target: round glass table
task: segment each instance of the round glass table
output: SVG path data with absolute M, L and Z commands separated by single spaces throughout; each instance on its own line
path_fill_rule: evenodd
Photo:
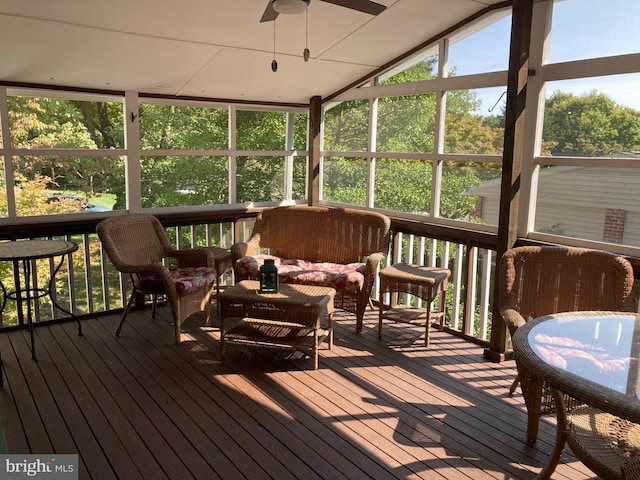
M 638 362 L 640 354 L 640 315 L 634 313 L 614 312 L 567 312 L 540 317 L 530 321 L 516 331 L 512 339 L 514 354 L 519 368 L 546 381 L 553 393 L 558 422 L 554 449 L 547 463 L 537 478 L 549 478 L 559 461 L 566 441 L 571 447 L 573 452 L 590 468 L 604 478 L 623 478 L 617 474 L 616 466 L 608 465 L 607 472 L 599 469 L 605 463 L 612 464 L 619 457 L 621 469 L 629 459 L 634 461 L 637 456 L 640 468 L 640 426 L 634 424 L 640 423 L 640 386 Z M 568 413 L 565 404 L 563 394 L 573 397 L 585 406 Z M 623 440 L 613 428 L 624 428 L 626 436 Z M 583 431 L 585 421 L 590 432 Z
M 78 245 L 74 242 L 62 240 L 21 240 L 15 241 L 0 242 L 0 261 L 11 261 L 14 267 L 15 290 L 8 291 L 0 279 L 0 290 L 2 294 L 2 299 L 0 303 L 0 313 L 4 310 L 7 299 L 14 300 L 18 303 L 17 311 L 20 324 L 24 324 L 24 315 L 21 304 L 26 303 L 27 310 L 26 321 L 30 330 L 32 359 L 35 358 L 35 350 L 33 329 L 32 300 L 43 297 L 48 296 L 54 306 L 75 319 L 78 324 L 79 335 L 82 335 L 81 324 L 78 318 L 71 312 L 60 306 L 52 293 L 55 287 L 55 277 L 64 262 L 65 255 L 72 253 L 78 249 Z M 59 261 L 51 271 L 47 286 L 38 287 L 33 284 L 32 261 L 39 259 L 53 259 L 60 256 Z M 0 385 L 2 385 L 2 377 L 0 372 Z M 22 269 L 22 280 L 20 273 Z

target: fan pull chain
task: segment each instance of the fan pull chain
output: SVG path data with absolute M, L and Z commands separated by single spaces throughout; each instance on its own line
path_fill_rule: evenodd
M 308 18 L 309 14 L 308 10 L 309 6 L 307 2 L 306 15 L 306 22 L 305 43 L 305 48 L 303 52 L 303 57 L 305 62 L 308 62 L 310 57 L 310 52 L 308 48 Z
M 275 57 L 276 53 L 276 21 L 274 18 L 273 25 L 273 57 L 274 57 L 271 64 L 271 68 L 273 72 L 277 72 L 278 66 L 278 65 L 277 61 Z

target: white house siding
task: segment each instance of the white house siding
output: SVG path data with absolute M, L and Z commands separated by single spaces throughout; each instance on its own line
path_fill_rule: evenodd
M 626 215 L 622 243 L 629 245 L 640 245 L 640 170 L 632 169 L 597 167 L 552 167 L 540 169 L 535 230 L 561 234 L 566 236 L 598 241 L 603 241 L 603 235 L 607 209 L 623 210 Z M 482 197 L 482 218 L 486 223 L 497 224 L 500 184 L 499 180 L 490 180 L 474 189 L 469 193 Z
M 551 200 L 561 208 L 573 205 L 579 207 L 615 208 L 627 211 L 640 211 L 640 170 L 598 167 L 553 167 L 541 170 L 539 178 L 539 192 L 538 199 Z
M 482 197 L 482 214 L 481 218 L 485 224 L 497 226 L 499 217 L 499 201 L 497 197 Z
M 599 208 L 585 208 L 573 207 L 569 209 L 558 209 L 556 204 L 544 202 L 540 203 L 539 201 L 535 221 L 535 230 L 540 232 L 551 233 L 572 237 L 598 241 L 602 241 L 605 222 L 605 209 Z

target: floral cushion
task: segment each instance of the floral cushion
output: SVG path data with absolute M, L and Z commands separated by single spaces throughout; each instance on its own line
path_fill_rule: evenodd
M 207 286 L 214 282 L 217 276 L 217 272 L 215 268 L 211 267 L 188 267 L 184 268 L 171 268 L 170 271 L 172 275 L 178 292 L 182 294 L 193 292 L 204 286 Z
M 329 262 L 315 263 L 297 259 L 283 259 L 270 255 L 243 256 L 236 263 L 236 273 L 239 278 L 238 280 L 259 278 L 259 270 L 265 259 L 270 258 L 274 260 L 274 264 L 278 267 L 279 281 L 285 283 L 315 285 L 332 287 L 339 291 L 344 291 L 356 294 L 361 290 L 364 282 L 365 263 L 338 264 Z

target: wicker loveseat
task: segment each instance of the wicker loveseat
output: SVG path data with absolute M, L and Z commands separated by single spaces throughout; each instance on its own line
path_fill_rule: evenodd
M 266 258 L 273 258 L 278 268 L 280 282 L 328 286 L 336 289 L 336 306 L 355 313 L 357 317 L 357 331 L 361 332 L 365 308 L 370 302 L 370 296 L 379 263 L 387 253 L 390 235 L 390 218 L 378 213 L 358 210 L 296 205 L 265 210 L 258 215 L 251 237 L 247 243 L 235 243 L 231 249 L 236 281 L 258 278 L 260 267 Z

